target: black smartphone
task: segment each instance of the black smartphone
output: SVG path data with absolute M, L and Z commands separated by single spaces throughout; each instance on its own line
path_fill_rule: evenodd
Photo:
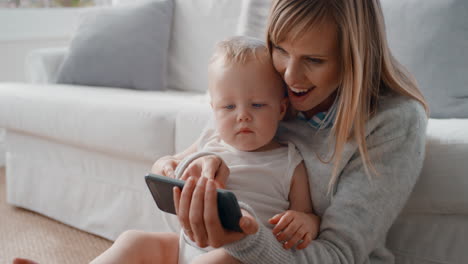
M 154 174 L 149 174 L 145 176 L 145 180 L 152 195 L 159 209 L 167 213 L 176 214 L 173 197 L 173 187 L 178 186 L 176 187 L 184 188 L 185 181 Z M 222 189 L 217 189 L 217 198 L 218 210 L 220 221 L 223 227 L 229 230 L 240 232 L 243 232 L 239 226 L 239 221 L 241 217 L 241 211 L 236 196 L 232 192 Z

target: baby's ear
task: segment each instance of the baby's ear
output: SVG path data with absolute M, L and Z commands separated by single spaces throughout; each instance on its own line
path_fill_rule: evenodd
M 285 98 L 281 99 L 280 108 L 280 113 L 279 120 L 282 120 L 284 117 L 287 111 L 289 103 L 289 101 L 287 97 L 283 97 Z

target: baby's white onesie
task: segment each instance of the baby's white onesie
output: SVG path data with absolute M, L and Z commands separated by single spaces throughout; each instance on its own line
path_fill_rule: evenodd
M 200 139 L 197 150 L 200 152 L 212 152 L 221 157 L 229 168 L 230 174 L 226 184 L 226 189 L 233 192 L 236 196 L 238 200 L 250 205 L 255 211 L 262 224 L 271 229 L 273 226 L 267 222 L 273 216 L 289 209 L 289 193 L 293 174 L 296 168 L 302 160 L 302 157 L 292 142 L 272 150 L 260 152 L 248 152 L 238 150 L 222 141 L 216 131 L 210 128 L 204 131 Z M 195 257 L 208 251 L 214 249 L 209 247 L 201 249 L 181 231 L 181 235 L 179 245 L 179 264 L 188 263 Z

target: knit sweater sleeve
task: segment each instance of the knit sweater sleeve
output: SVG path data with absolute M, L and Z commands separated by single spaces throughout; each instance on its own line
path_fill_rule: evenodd
M 323 213 L 319 236 L 306 249 L 295 251 L 282 249 L 281 244 L 277 242 L 270 230 L 262 226 L 259 232 L 242 240 L 226 246 L 226 250 L 244 263 L 356 263 L 367 263 L 374 250 L 383 246 L 387 232 L 403 207 L 411 192 L 419 176 L 423 163 L 425 147 L 425 135 L 427 120 L 424 114 L 420 112 L 412 117 L 389 124 L 382 122 L 370 134 L 367 139 L 368 149 L 372 164 L 379 173 L 369 178 L 365 172 L 363 164 L 358 152 L 354 154 L 343 169 L 330 205 Z

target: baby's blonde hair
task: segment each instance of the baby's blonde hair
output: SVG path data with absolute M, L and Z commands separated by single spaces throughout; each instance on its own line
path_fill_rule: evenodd
M 214 52 L 210 60 L 208 69 L 210 73 L 216 69 L 216 67 L 223 66 L 229 66 L 237 64 L 240 65 L 244 65 L 250 62 L 255 61 L 264 64 L 268 67 L 277 75 L 279 86 L 279 92 L 282 97 L 286 96 L 286 87 L 284 82 L 280 75 L 275 71 L 272 62 L 266 43 L 256 38 L 245 36 L 234 36 L 219 42 L 216 44 Z
M 214 52 L 210 60 L 210 66 L 215 63 L 220 62 L 224 65 L 237 64 L 245 64 L 252 59 L 258 60 L 262 62 L 269 62 L 271 61 L 266 44 L 266 43 L 258 39 L 250 37 L 244 36 L 234 36 L 219 42 L 216 44 Z
M 372 165 L 370 160 L 366 142 L 365 127 L 366 123 L 377 111 L 379 97 L 386 93 L 390 92 L 406 96 L 420 102 L 428 112 L 428 106 L 413 77 L 392 55 L 387 42 L 383 14 L 379 0 L 305 0 L 300 1 L 292 0 L 276 0 L 270 12 L 267 33 L 267 44 L 271 54 L 273 44 L 277 44 L 287 39 L 293 42 L 300 37 L 311 27 L 327 21 L 334 22 L 338 32 L 341 66 L 341 83 L 338 89 L 338 106 L 336 119 L 333 126 L 332 134 L 335 140 L 334 150 L 331 159 L 335 163 L 329 186 L 329 193 L 337 180 L 339 171 L 338 170 L 345 144 L 352 138 L 356 141 L 359 149 L 359 153 L 363 161 L 365 171 L 369 176 L 379 174 Z

